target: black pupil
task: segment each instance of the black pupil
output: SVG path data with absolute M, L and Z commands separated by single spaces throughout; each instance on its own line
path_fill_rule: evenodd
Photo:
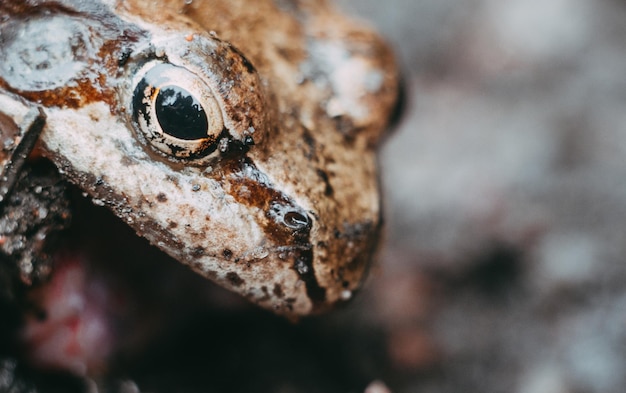
M 161 127 L 164 132 L 176 138 L 186 140 L 195 140 L 207 137 L 208 123 L 206 114 L 201 104 L 187 91 L 176 86 L 167 86 L 160 89 L 155 102 L 155 110 L 157 118 Z

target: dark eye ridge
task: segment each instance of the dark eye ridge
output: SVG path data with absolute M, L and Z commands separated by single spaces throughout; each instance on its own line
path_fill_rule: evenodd
M 176 86 L 166 86 L 160 89 L 155 101 L 155 113 L 163 132 L 168 134 L 176 138 L 186 140 L 193 140 L 206 138 L 208 129 L 208 120 L 204 109 L 194 96 L 186 90 Z

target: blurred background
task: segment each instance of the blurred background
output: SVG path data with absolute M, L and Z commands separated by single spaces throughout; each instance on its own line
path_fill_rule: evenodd
M 365 313 L 382 328 L 391 373 L 387 383 L 396 392 L 517 392 L 521 393 L 622 392 L 626 383 L 626 98 L 626 3 L 614 0 L 470 0 L 462 2 L 447 0 L 340 0 L 341 7 L 375 25 L 394 46 L 404 70 L 408 91 L 406 111 L 399 127 L 383 148 L 381 166 L 386 199 L 387 239 L 363 302 L 377 305 Z

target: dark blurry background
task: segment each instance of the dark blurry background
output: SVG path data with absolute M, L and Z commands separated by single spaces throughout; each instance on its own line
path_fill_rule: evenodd
M 623 392 L 626 380 L 626 120 L 626 3 L 614 0 L 471 0 L 462 2 L 447 0 L 340 0 L 341 7 L 375 25 L 395 47 L 404 70 L 409 94 L 404 120 L 383 149 L 382 164 L 387 216 L 387 239 L 378 266 L 370 280 L 363 303 L 370 301 L 369 317 L 383 327 L 388 359 L 394 370 L 388 384 L 397 392 L 507 392 L 512 393 Z

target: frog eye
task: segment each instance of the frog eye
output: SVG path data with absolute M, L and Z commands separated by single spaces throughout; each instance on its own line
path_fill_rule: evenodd
M 200 78 L 184 68 L 163 62 L 153 62 L 143 66 L 136 75 L 132 103 L 133 121 L 147 142 L 161 152 L 177 158 L 193 158 L 210 154 L 216 150 L 220 136 L 224 127 L 221 112 L 210 87 Z

